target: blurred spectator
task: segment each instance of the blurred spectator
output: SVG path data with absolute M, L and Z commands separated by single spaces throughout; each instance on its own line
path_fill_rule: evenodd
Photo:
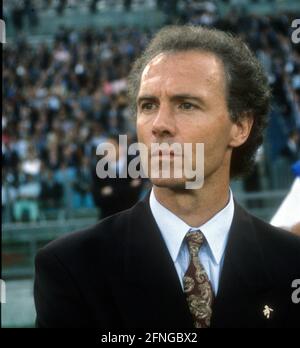
M 290 132 L 288 140 L 285 147 L 283 149 L 281 154 L 286 158 L 289 160 L 290 164 L 294 163 L 295 162 L 299 159 L 300 159 L 300 139 L 299 132 L 298 132 L 295 130 L 294 130 Z
M 21 31 L 23 29 L 24 21 L 24 10 L 23 3 L 21 0 L 19 1 L 14 1 L 12 7 L 11 14 L 12 18 L 12 22 L 14 27 L 17 31 Z
M 96 13 L 97 11 L 97 5 L 98 7 L 99 0 L 91 0 L 90 3 L 90 12 L 92 13 Z
M 34 0 L 24 0 L 24 13 L 27 17 L 29 25 L 32 27 L 36 27 L 38 24 L 38 11 L 35 5 Z
M 76 177 L 76 169 L 73 167 L 68 167 L 66 163 L 67 162 L 62 161 L 59 166 L 59 168 L 55 171 L 55 175 L 54 176 L 56 181 L 62 185 L 64 194 L 63 199 L 63 205 L 66 209 L 68 212 L 72 207 L 73 209 L 74 199 L 74 192 L 72 187 Z
M 3 167 L 2 170 L 2 192 L 1 190 L 2 196 L 1 204 L 2 206 L 2 217 L 4 222 L 10 222 L 12 218 L 13 214 L 13 210 L 12 207 L 14 202 L 16 201 L 18 194 L 17 186 L 16 177 L 11 171 L 6 171 Z
M 62 208 L 63 187 L 61 183 L 60 184 L 54 176 L 52 171 L 47 169 L 46 168 L 44 173 L 42 173 L 41 184 L 41 189 L 39 197 L 40 201 L 40 206 L 42 210 L 57 209 Z
M 29 221 L 34 222 L 38 221 L 39 217 L 39 204 L 38 200 L 40 193 L 41 188 L 40 183 L 37 177 L 30 174 L 26 174 L 24 175 L 20 175 L 18 188 L 17 195 L 17 199 L 13 205 L 13 213 L 15 221 L 19 222 L 20 221 L 25 222 Z
M 30 175 L 35 176 L 39 175 L 40 171 L 41 163 L 40 158 L 39 160 L 38 155 L 33 147 L 32 146 L 28 148 L 26 157 L 24 159 L 21 168 L 22 172 Z
M 132 0 L 123 0 L 123 4 L 125 11 L 129 12 L 131 9 L 132 4 Z
M 67 4 L 67 0 L 58 0 L 58 4 L 56 9 L 58 14 L 61 15 L 63 15 L 65 8 Z
M 105 142 L 112 144 L 115 150 L 116 158 L 109 153 L 104 158 L 109 162 L 109 168 L 115 172 L 115 177 L 99 178 L 95 169 L 93 176 L 93 194 L 95 205 L 99 207 L 99 218 L 104 218 L 118 212 L 131 207 L 137 200 L 142 190 L 142 179 L 133 179 L 129 177 L 125 178 L 120 178 L 121 173 L 126 173 L 128 164 L 132 158 L 127 155 L 121 147 L 120 149 L 117 137 L 111 137 Z M 99 160 L 104 159 L 103 155 Z
M 92 189 L 92 172 L 93 168 L 91 167 L 89 157 L 83 157 L 80 165 L 76 170 L 76 176 L 73 182 L 73 188 L 75 191 L 75 208 L 89 208 L 94 207 L 93 197 L 91 193 Z

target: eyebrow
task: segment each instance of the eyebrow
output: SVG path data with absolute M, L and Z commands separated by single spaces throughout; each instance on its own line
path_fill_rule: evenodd
M 172 96 L 171 96 L 170 100 L 173 101 L 181 100 L 186 99 L 193 100 L 201 104 L 205 104 L 204 100 L 200 96 L 196 96 L 191 94 L 177 94 Z M 149 95 L 145 94 L 146 95 L 142 95 L 137 98 L 137 105 L 144 101 L 157 101 L 158 99 L 157 97 L 153 95 Z

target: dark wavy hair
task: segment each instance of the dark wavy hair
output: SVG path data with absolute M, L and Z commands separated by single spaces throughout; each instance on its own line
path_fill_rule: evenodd
M 230 34 L 216 29 L 210 29 L 198 26 L 185 25 L 181 26 L 168 26 L 158 31 L 145 50 L 142 54 L 134 63 L 128 78 L 128 94 L 133 114 L 136 115 L 136 100 L 140 86 L 140 81 L 142 73 L 147 64 L 156 56 L 161 53 L 173 53 L 193 50 L 212 53 L 220 59 L 224 67 L 226 82 L 226 94 L 227 104 L 230 116 L 233 122 L 236 122 L 242 118 L 251 116 L 254 120 L 250 134 L 246 142 L 240 146 L 233 149 L 230 170 L 230 174 L 231 178 L 248 174 L 253 165 L 256 151 L 263 141 L 263 132 L 266 125 L 270 104 L 270 90 L 266 76 L 261 65 L 255 56 L 241 39 Z

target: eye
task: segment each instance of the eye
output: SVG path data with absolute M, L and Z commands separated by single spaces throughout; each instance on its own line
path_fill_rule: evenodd
M 191 110 L 195 108 L 196 107 L 192 104 L 188 102 L 185 102 L 180 104 L 180 108 L 186 110 Z
M 148 103 L 142 103 L 141 105 L 141 109 L 144 110 L 153 110 L 155 108 L 155 104 L 150 102 L 146 102 Z

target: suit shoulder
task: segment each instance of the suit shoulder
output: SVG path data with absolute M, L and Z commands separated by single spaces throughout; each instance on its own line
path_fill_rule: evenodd
M 300 237 L 288 231 L 278 228 L 267 223 L 255 217 L 252 217 L 256 233 L 259 243 L 263 249 L 265 255 L 267 260 L 281 266 L 291 270 L 294 268 L 300 275 Z
M 300 237 L 294 234 L 281 228 L 276 227 L 256 217 L 252 216 L 256 231 L 260 232 L 259 233 L 260 238 L 262 238 L 267 241 L 269 241 L 273 244 L 277 244 L 282 245 L 286 247 L 289 245 L 292 247 L 295 247 L 299 252 L 300 244 Z

